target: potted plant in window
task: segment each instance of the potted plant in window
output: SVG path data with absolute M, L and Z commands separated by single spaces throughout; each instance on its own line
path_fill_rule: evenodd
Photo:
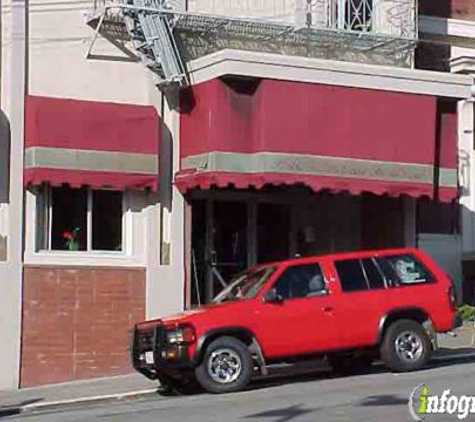
M 65 245 L 68 251 L 78 251 L 79 249 L 79 244 L 78 235 L 81 229 L 78 226 L 71 231 L 67 231 L 63 232 L 62 237 L 66 240 Z

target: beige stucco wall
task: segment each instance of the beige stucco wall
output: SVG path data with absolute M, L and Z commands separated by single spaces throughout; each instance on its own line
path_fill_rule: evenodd
M 93 1 L 55 0 L 51 1 L 33 0 L 30 4 L 29 67 L 29 94 L 72 98 L 77 99 L 151 105 L 155 106 L 160 115 L 162 111 L 161 95 L 152 83 L 150 75 L 141 62 L 133 59 L 134 51 L 130 50 L 128 55 L 100 35 L 93 46 L 89 59 L 85 57 L 95 31 L 85 23 L 85 14 L 92 11 Z M 146 195 L 137 205 L 141 215 L 136 212 L 134 219 L 134 238 L 140 237 L 141 244 L 135 248 L 135 264 L 144 265 L 147 269 L 147 316 L 155 316 L 181 310 L 183 302 L 183 282 L 184 274 L 182 252 L 183 246 L 182 197 L 175 192 L 173 199 L 173 211 L 167 224 L 173 227 L 172 261 L 171 265 L 161 266 L 159 259 L 160 231 L 160 198 L 155 195 Z M 168 128 L 173 132 L 174 152 L 177 161 L 179 156 L 177 132 L 178 128 L 178 116 L 176 111 L 169 110 L 165 118 Z M 33 254 L 30 247 L 26 256 L 28 262 L 37 262 L 47 258 Z M 93 257 L 85 257 L 80 261 L 85 265 L 96 265 L 100 262 Z M 30 239 L 35 237 L 30 232 L 35 221 L 28 221 Z M 30 211 L 26 214 L 31 219 L 34 214 Z M 161 184 L 172 182 L 162 180 Z M 125 260 L 121 265 L 128 265 Z M 33 206 L 30 200 L 28 206 Z
M 0 234 L 3 240 L 3 249 L 6 245 L 7 252 L 0 261 L 0 345 L 0 389 L 17 388 L 19 381 L 21 308 L 22 267 L 21 263 L 22 219 L 23 196 L 22 185 L 23 149 L 23 105 L 25 73 L 25 38 L 26 20 L 25 11 L 26 5 L 23 0 L 17 0 L 12 4 L 11 0 L 3 0 L 1 12 L 2 23 L 1 40 L 2 64 L 0 77 L 1 83 L 1 101 L 0 105 L 4 119 L 2 126 L 3 135 L 9 130 L 5 127 L 10 126 L 11 143 L 10 162 L 10 171 L 8 191 L 8 199 L 4 196 L 0 202 Z
M 29 5 L 29 77 L 28 86 L 30 94 L 92 100 L 143 104 L 147 104 L 149 100 L 147 91 L 148 75 L 140 62 L 132 60 L 110 42 L 99 36 L 92 51 L 92 58 L 86 60 L 85 56 L 95 31 L 85 23 L 86 13 L 92 10 L 93 2 L 88 0 L 45 1 L 41 0 L 32 0 Z
M 19 386 L 21 320 L 22 300 L 21 296 L 23 263 L 34 262 L 38 265 L 48 262 L 48 257 L 35 256 L 30 244 L 23 262 L 22 255 L 26 247 L 22 244 L 23 214 L 27 220 L 27 240 L 33 236 L 31 230 L 34 226 L 34 201 L 27 201 L 25 213 L 23 206 L 22 172 L 23 162 L 24 94 L 99 101 L 153 105 L 161 112 L 161 98 L 142 64 L 126 55 L 106 40 L 100 37 L 91 52 L 93 57 L 87 60 L 85 56 L 94 32 L 85 22 L 84 14 L 92 9 L 92 2 L 81 0 L 77 1 L 35 0 L 29 3 L 28 30 L 27 34 L 26 4 L 21 0 L 16 0 L 13 12 L 10 0 L 2 0 L 1 57 L 0 85 L 1 89 L 1 109 L 11 127 L 11 176 L 8 201 L 3 194 L 0 205 L 0 236 L 8 238 L 8 260 L 0 263 L 0 372 L 0 390 Z M 179 311 L 183 302 L 183 248 L 182 197 L 175 192 L 173 199 L 173 212 L 168 223 L 172 229 L 172 265 L 165 267 L 159 266 L 159 227 L 160 201 L 156 196 L 143 194 L 133 206 L 134 234 L 131 240 L 136 259 L 130 264 L 145 266 L 147 270 L 147 316 Z M 176 111 L 170 110 L 168 119 L 174 130 L 178 128 Z M 93 256 L 79 260 L 86 266 L 98 264 Z M 67 265 L 67 260 L 63 262 L 55 261 L 55 265 Z M 175 153 L 178 161 L 178 145 L 174 145 Z M 124 260 L 120 265 L 128 266 Z M 179 140 L 174 135 L 174 143 Z

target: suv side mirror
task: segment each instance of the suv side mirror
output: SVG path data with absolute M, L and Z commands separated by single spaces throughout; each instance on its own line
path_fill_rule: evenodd
M 264 303 L 279 303 L 283 302 L 283 298 L 281 295 L 277 294 L 277 292 L 275 288 L 273 288 L 266 292 L 263 298 Z

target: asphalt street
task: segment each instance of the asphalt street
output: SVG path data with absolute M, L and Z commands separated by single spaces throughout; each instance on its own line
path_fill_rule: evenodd
M 130 421 L 135 422 L 178 421 L 182 422 L 191 421 L 199 422 L 220 421 L 256 421 L 283 422 L 320 421 L 324 422 L 343 421 L 385 421 L 412 421 L 408 408 L 408 399 L 412 390 L 423 382 L 430 387 L 431 392 L 439 394 L 446 389 L 451 389 L 454 394 L 475 395 L 475 359 L 457 359 L 442 362 L 432 362 L 428 368 L 415 373 L 393 374 L 378 366 L 363 374 L 342 377 L 324 370 L 294 376 L 290 375 L 278 375 L 271 379 L 255 381 L 247 391 L 225 395 L 196 394 L 191 396 L 157 397 L 105 404 L 89 407 L 78 407 L 40 413 L 32 413 L 11 417 L 2 418 L 2 421 L 35 422 L 79 422 L 86 421 L 115 422 Z M 426 421 L 439 420 L 458 420 L 455 415 L 436 417 L 428 415 Z M 474 420 L 475 415 L 469 415 L 466 420 Z

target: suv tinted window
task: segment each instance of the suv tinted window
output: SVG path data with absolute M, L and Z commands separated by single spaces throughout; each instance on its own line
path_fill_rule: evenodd
M 357 259 L 334 262 L 341 284 L 342 290 L 345 292 L 359 291 L 371 289 L 380 289 L 386 287 L 384 278 L 380 270 L 375 264 L 374 260 L 370 258 L 360 260 Z
M 276 282 L 274 286 L 278 295 L 282 296 L 283 299 L 292 299 L 318 296 L 326 293 L 324 277 L 318 264 L 310 264 L 293 266 L 286 269 Z
M 368 290 L 369 288 L 363 269 L 361 265 L 360 260 L 356 259 L 352 260 L 339 261 L 335 262 L 335 266 L 341 283 L 342 290 L 345 292 L 359 291 L 364 290 Z
M 377 261 L 388 282 L 392 285 L 406 285 L 426 283 L 434 282 L 435 280 L 432 274 L 418 261 L 412 255 L 399 255 L 393 256 L 377 258 Z
M 381 272 L 377 267 L 372 259 L 363 259 L 362 262 L 363 266 L 369 285 L 370 289 L 380 289 L 386 287 L 384 278 Z

